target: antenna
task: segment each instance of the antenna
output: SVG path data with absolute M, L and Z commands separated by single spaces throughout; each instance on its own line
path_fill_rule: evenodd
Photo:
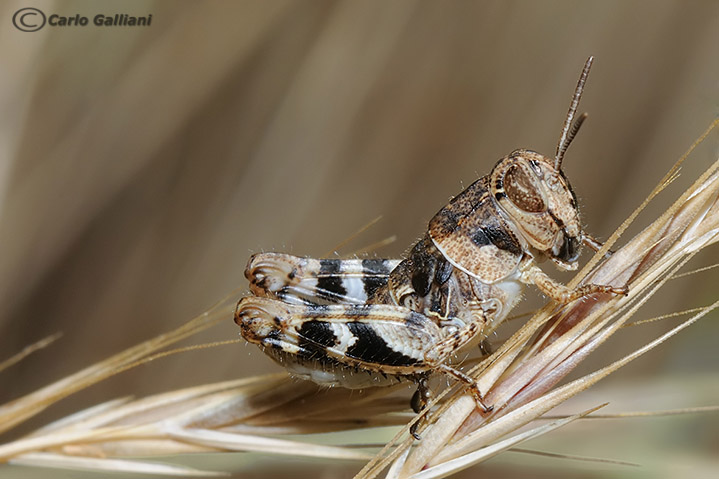
M 586 61 L 575 90 L 572 101 L 565 120 L 561 136 L 557 146 L 555 162 L 555 169 L 559 170 L 565 153 L 584 121 L 588 116 L 585 112 L 574 121 L 574 117 L 583 92 L 584 86 L 588 76 L 594 57 L 590 56 Z

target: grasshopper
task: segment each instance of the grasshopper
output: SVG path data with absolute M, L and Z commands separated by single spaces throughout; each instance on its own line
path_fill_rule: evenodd
M 494 329 L 520 300 L 524 285 L 533 284 L 550 299 L 563 304 L 594 294 L 627 294 L 627 288 L 587 283 L 572 290 L 548 276 L 537 264 L 548 258 L 561 270 L 576 270 L 582 244 L 597 251 L 602 245 L 582 230 L 576 198 L 561 168 L 564 154 L 586 118 L 586 113 L 573 120 L 593 60 L 591 56 L 585 63 L 568 112 L 554 159 L 522 148 L 499 160 L 492 170 L 456 196 L 431 219 L 425 236 L 415 244 L 405 259 L 311 259 L 276 253 L 263 253 L 252 256 L 245 272 L 252 294 L 239 300 L 234 317 L 244 339 L 261 347 L 264 352 L 295 375 L 321 384 L 355 389 L 394 384 L 406 378 L 419 385 L 411 403 L 418 414 L 431 398 L 426 378 L 432 373 L 446 374 L 465 384 L 484 413 L 493 408 L 485 403 L 474 379 L 452 366 L 451 360 L 462 349 L 480 340 L 487 329 Z

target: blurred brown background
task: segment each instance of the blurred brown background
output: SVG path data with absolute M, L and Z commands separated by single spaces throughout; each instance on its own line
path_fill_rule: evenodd
M 451 197 L 515 148 L 528 147 L 552 155 L 583 60 L 592 53 L 597 58 L 580 108 L 591 116 L 569 152 L 564 168 L 580 199 L 587 230 L 605 240 L 717 114 L 719 94 L 719 3 L 715 1 L 614 1 L 596 2 L 555 1 L 349 2 L 315 1 L 205 1 L 7 2 L 0 6 L 0 106 L 0 351 L 4 359 L 52 332 L 64 332 L 63 339 L 2 374 L 0 400 L 8 400 L 189 320 L 245 281 L 242 270 L 250 253 L 272 249 L 313 256 L 325 254 L 371 219 L 383 214 L 383 220 L 341 250 L 342 255 L 394 234 L 398 240 L 376 254 L 397 257 L 422 233 L 428 219 Z M 119 376 L 57 405 L 33 425 L 118 395 L 148 393 L 279 369 L 256 349 L 237 345 L 174 356 Z M 619 383 L 692 376 L 711 389 L 708 397 L 678 394 L 666 408 L 718 403 L 718 327 L 716 313 L 617 375 Z M 35 33 L 20 32 L 11 25 L 13 12 L 28 5 L 67 16 L 123 13 L 154 16 L 150 27 L 45 28 Z M 637 319 L 709 303 L 717 299 L 717 270 L 673 282 Z M 716 132 L 691 158 L 677 183 L 649 209 L 658 213 L 717 156 Z M 594 366 L 604 364 L 667 328 L 665 323 L 634 329 L 597 353 Z M 719 435 L 714 429 L 691 435 L 700 453 L 719 450 Z M 226 323 L 193 342 L 237 337 L 238 330 L 229 316 Z M 716 246 L 691 264 L 696 267 L 719 261 Z M 527 304 L 536 304 L 540 295 L 530 287 Z M 567 280 L 549 264 L 545 268 L 555 278 Z M 653 394 L 640 409 L 654 409 Z M 652 218 L 643 215 L 634 231 Z

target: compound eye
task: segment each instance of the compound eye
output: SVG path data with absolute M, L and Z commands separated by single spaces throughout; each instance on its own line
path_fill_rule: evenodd
M 546 211 L 547 207 L 542 192 L 542 187 L 540 181 L 534 173 L 527 167 L 517 163 L 509 168 L 504 176 L 503 184 L 506 195 L 517 207 L 526 212 L 537 213 Z

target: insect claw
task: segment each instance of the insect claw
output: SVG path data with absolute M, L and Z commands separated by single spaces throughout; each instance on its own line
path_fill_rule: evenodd
M 477 401 L 478 405 L 484 414 L 485 413 L 489 413 L 493 411 L 494 409 L 494 405 L 488 405 L 484 404 L 484 402 L 478 398 Z
M 615 287 L 611 288 L 610 292 L 614 294 L 621 295 L 625 296 L 625 297 L 629 295 L 629 289 L 626 285 L 622 287 Z
M 484 403 L 484 399 L 481 393 L 475 384 L 473 388 L 472 387 L 472 392 L 474 396 L 478 406 L 482 411 L 484 413 L 489 413 L 494 410 L 494 405 L 487 405 Z

